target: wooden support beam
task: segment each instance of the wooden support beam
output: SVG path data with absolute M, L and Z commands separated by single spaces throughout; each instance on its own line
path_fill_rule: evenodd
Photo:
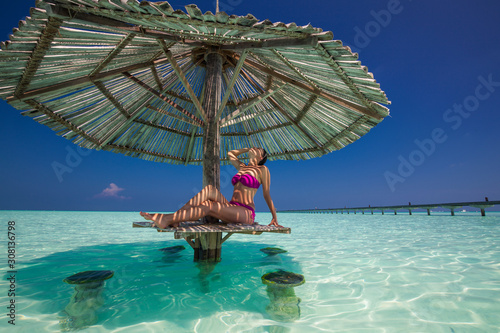
M 273 81 L 273 77 L 270 75 L 268 75 L 266 81 L 265 90 L 269 90 L 272 85 Z
M 160 38 L 164 40 L 168 40 L 174 42 L 181 42 L 184 44 L 188 44 L 192 46 L 203 46 L 204 44 L 198 41 L 189 39 L 179 35 L 167 33 L 162 31 L 150 29 L 135 25 L 115 19 L 113 19 L 88 13 L 85 13 L 73 10 L 69 8 L 63 7 L 57 4 L 44 2 L 42 5 L 47 12 L 49 16 L 63 20 L 79 22 L 96 26 L 106 26 L 111 27 L 117 30 L 121 30 L 125 33 L 134 33 L 138 35 L 154 38 Z
M 246 104 L 242 106 L 238 109 L 234 111 L 229 115 L 220 121 L 221 122 L 221 126 L 225 126 L 225 124 L 229 122 L 240 114 L 244 113 L 246 110 L 260 103 L 269 98 L 276 93 L 285 87 L 287 85 L 286 83 L 274 89 L 275 90 L 271 89 L 263 94 L 256 97 Z
M 309 83 L 313 89 L 319 89 L 319 87 L 310 79 L 296 67 L 285 57 L 279 52 L 276 49 L 272 49 L 272 51 L 277 57 L 279 59 L 293 71 L 305 81 Z
M 157 112 L 168 116 L 183 122 L 185 122 L 196 127 L 203 127 L 198 123 L 194 122 L 190 117 L 184 116 L 186 117 L 181 117 L 172 113 L 154 106 L 150 104 L 149 103 L 146 107 L 152 110 Z
M 318 42 L 318 38 L 310 35 L 303 38 L 278 38 L 255 41 L 242 42 L 230 44 L 222 45 L 221 48 L 223 50 L 245 50 L 256 49 L 279 48 L 294 47 L 315 46 Z
M 275 108 L 270 108 L 263 111 L 261 110 L 258 112 L 253 113 L 241 116 L 238 117 L 227 122 L 222 126 L 221 124 L 221 127 L 225 127 L 231 125 L 232 125 L 246 121 L 250 119 L 261 117 L 265 115 L 270 114 L 275 112 Z M 261 132 L 261 131 L 248 132 L 244 127 L 246 136 L 250 133 L 255 134 Z M 228 134 L 224 134 L 223 136 L 230 136 L 233 134 L 231 133 Z M 286 126 L 293 125 L 290 123 L 286 123 L 285 127 Z M 274 128 L 278 128 L 283 126 L 279 125 L 279 127 L 272 127 Z
M 275 126 L 275 127 L 286 126 L 293 124 L 296 128 L 306 136 L 317 148 L 312 149 L 315 151 L 322 151 L 324 154 L 325 152 L 324 148 L 296 122 L 290 116 L 272 97 L 269 97 L 270 101 L 283 116 L 289 120 L 289 124 L 284 124 Z M 251 84 L 252 84 L 257 91 L 263 92 L 262 88 L 255 84 L 256 80 L 246 73 L 246 71 L 242 70 L 241 73 L 247 80 Z M 267 128 L 262 131 L 270 130 L 272 128 Z M 288 155 L 289 151 L 284 155 Z M 248 137 L 248 132 L 247 135 Z
M 132 113 L 129 117 L 113 128 L 107 130 L 104 137 L 101 140 L 101 145 L 104 146 L 118 137 L 125 131 L 129 128 L 129 126 L 135 119 L 139 117 L 142 112 L 146 107 L 147 104 L 150 103 L 154 96 L 149 96 L 145 95 L 136 99 L 136 100 L 131 107 Z
M 162 94 L 155 90 L 145 83 L 138 79 L 134 76 L 127 72 L 124 72 L 123 75 L 137 84 L 150 93 L 156 96 L 166 102 L 197 123 L 201 126 L 205 126 L 204 125 L 203 121 L 202 121 L 174 102 Z
M 173 156 L 148 151 L 140 149 L 119 145 L 113 144 L 109 144 L 109 142 L 106 146 L 107 150 L 111 149 L 115 149 L 121 151 L 126 151 L 140 154 L 153 156 L 162 158 L 170 160 L 182 162 L 182 160 Z
M 245 64 L 254 68 L 262 72 L 272 76 L 284 82 L 289 83 L 299 88 L 308 92 L 313 93 L 330 101 L 334 103 L 347 108 L 357 113 L 368 116 L 376 120 L 381 120 L 384 118 L 373 111 L 358 104 L 326 92 L 320 89 L 315 89 L 306 84 L 297 81 L 283 74 L 279 73 L 272 69 L 248 59 L 245 60 Z M 239 59 L 239 55 L 236 54 L 234 58 Z
M 176 134 L 182 136 L 189 136 L 189 134 L 188 132 L 184 132 L 173 128 L 169 128 L 169 127 L 156 124 L 149 121 L 144 120 L 140 119 L 134 119 L 133 121 L 140 124 L 150 127 L 156 128 L 164 131 Z
M 191 99 L 188 97 L 180 94 L 171 90 L 166 90 L 162 92 L 164 93 L 162 94 L 168 95 L 172 97 L 177 98 L 184 101 L 189 103 L 193 103 Z
M 351 131 L 355 129 L 358 126 L 360 126 L 366 121 L 365 116 L 362 116 L 334 136 L 329 139 L 330 140 L 323 145 L 327 148 L 331 145 L 336 146 L 334 147 L 338 150 L 342 148 L 338 143 L 337 141 L 346 135 L 346 133 Z
M 157 71 L 155 66 L 153 65 L 151 65 L 151 72 L 156 83 L 159 91 L 162 91 L 163 89 L 163 85 L 160 79 Z
M 226 90 L 222 99 L 220 105 L 219 109 L 217 113 L 216 118 L 219 119 L 225 107 L 234 86 L 244 63 L 244 61 L 249 51 L 245 50 L 244 50 L 234 69 L 233 74 L 233 75 L 226 88 Z
M 191 99 L 186 95 L 182 95 L 176 92 L 171 90 L 180 80 L 180 79 L 175 72 L 176 71 L 172 71 L 165 79 L 166 83 L 162 90 L 158 91 L 164 94 L 185 101 L 192 104 Z M 182 67 L 184 72 L 187 74 L 194 70 L 197 66 L 191 62 L 186 62 Z
M 256 90 L 261 93 L 262 97 L 266 92 L 258 85 L 256 83 L 255 79 L 250 76 L 246 71 L 242 70 L 241 73 L 246 79 L 254 88 Z M 261 112 L 257 114 L 244 116 L 237 119 L 234 119 L 225 123 L 224 126 L 230 125 L 249 119 L 253 117 L 261 116 L 265 114 Z M 246 137 L 251 137 L 252 134 L 254 134 L 265 131 L 291 125 L 291 124 L 282 124 L 278 125 L 268 128 L 256 131 L 250 132 L 244 127 Z M 224 134 L 224 136 L 230 136 L 234 134 Z M 248 99 L 251 101 L 258 96 Z M 240 105 L 244 104 L 242 102 Z M 272 82 L 272 80 L 269 81 Z M 240 134 L 235 134 L 238 135 Z
M 318 149 L 324 153 L 326 153 L 326 152 L 321 144 L 308 133 L 299 123 L 295 122 L 285 109 L 284 109 L 272 98 L 271 97 L 271 102 L 275 105 L 276 109 L 291 123 L 301 132 L 315 145 Z
M 23 95 L 40 65 L 45 55 L 49 49 L 53 40 L 58 32 L 61 25 L 63 21 L 57 18 L 50 17 L 45 28 L 42 32 L 40 38 L 31 55 L 27 63 L 24 71 L 21 78 L 18 83 L 14 95 L 17 97 Z
M 185 160 L 184 165 L 187 165 L 189 162 L 192 152 L 194 146 L 194 142 L 196 135 L 196 130 L 194 127 L 191 132 L 191 135 L 187 150 L 186 151 L 184 158 Z M 202 90 L 200 98 L 200 102 L 204 103 L 205 94 L 206 88 L 205 84 L 202 88 Z
M 295 122 L 300 123 L 302 119 L 310 109 L 319 96 L 315 94 L 312 94 L 309 99 L 307 103 L 304 106 L 295 119 Z
M 238 107 L 239 107 L 248 103 L 255 99 L 259 95 L 255 95 L 255 96 L 250 97 L 243 99 L 242 99 L 235 103 L 229 103 L 228 101 L 227 105 L 232 105 Z M 271 89 L 271 87 L 270 87 L 267 89 L 261 91 L 267 91 Z
M 158 42 L 162 48 L 164 52 L 172 67 L 180 79 L 183 85 L 205 123 L 207 120 L 207 116 L 201 104 L 188 81 L 185 75 L 180 67 L 166 44 L 163 40 L 159 39 L 158 38 Z
M 191 131 L 191 136 L 187 148 L 186 152 L 184 156 L 184 161 L 185 159 L 184 165 L 187 165 L 189 162 L 193 147 L 194 147 L 194 140 L 196 132 L 196 128 L 193 128 Z
M 68 121 L 58 114 L 57 114 L 44 105 L 34 100 L 30 99 L 30 100 L 23 101 L 30 106 L 45 114 L 49 118 L 59 123 L 68 129 L 84 138 L 89 141 L 93 143 L 97 148 L 101 148 L 101 144 L 98 140 Z
M 136 35 L 137 34 L 131 33 L 130 33 L 123 39 L 120 42 L 92 71 L 89 75 L 91 77 L 98 73 L 109 64 L 109 62 L 117 56 L 132 40 Z
M 221 243 L 222 244 L 232 235 L 234 234 L 230 232 L 231 233 L 228 233 L 222 238 Z
M 105 86 L 101 81 L 94 81 L 94 84 L 101 92 L 115 107 L 127 120 L 131 117 L 128 111 L 124 109 L 124 108 L 121 104 Z
M 195 249 L 195 245 L 194 236 L 187 236 L 183 238 L 187 241 L 186 242 L 191 246 L 191 248 Z
M 89 76 L 85 76 L 41 88 L 28 91 L 19 95 L 14 95 L 7 97 L 7 101 L 18 100 L 30 99 L 41 95 L 46 93 L 50 93 L 61 90 L 65 90 L 66 91 L 71 88 L 85 85 L 91 83 L 92 80 L 102 80 L 110 78 L 117 76 L 122 75 L 123 72 L 128 72 L 149 67 L 153 64 L 160 64 L 165 63 L 169 60 L 165 59 L 161 59 L 152 63 L 150 61 L 127 66 L 95 74 L 91 79 Z

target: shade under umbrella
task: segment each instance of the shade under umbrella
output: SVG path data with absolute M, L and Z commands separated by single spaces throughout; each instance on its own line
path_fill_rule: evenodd
M 82 147 L 110 151 L 154 161 L 189 164 L 206 164 L 208 156 L 218 154 L 216 163 L 228 163 L 227 152 L 232 149 L 257 146 L 267 149 L 270 159 L 309 159 L 340 149 L 360 138 L 388 115 L 387 98 L 365 66 L 361 66 L 356 55 L 339 41 L 332 40 L 333 34 L 311 26 L 260 21 L 253 16 L 230 16 L 223 12 L 203 14 L 196 5 L 185 6 L 186 12 L 175 10 L 166 2 L 153 2 L 129 0 L 40 0 L 6 42 L 0 44 L 0 96 L 17 109 Z M 215 143 L 207 149 L 208 141 Z

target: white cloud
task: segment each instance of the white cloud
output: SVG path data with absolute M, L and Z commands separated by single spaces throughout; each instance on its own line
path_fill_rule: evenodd
M 119 187 L 115 184 L 114 183 L 110 183 L 109 187 L 105 188 L 102 192 L 94 196 L 97 198 L 107 198 L 126 199 L 130 199 L 130 197 L 127 197 L 117 194 L 125 189 Z

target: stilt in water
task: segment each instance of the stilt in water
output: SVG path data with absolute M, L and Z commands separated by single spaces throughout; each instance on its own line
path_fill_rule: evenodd
M 293 288 L 299 286 L 305 283 L 304 275 L 279 270 L 274 272 L 268 273 L 262 276 L 262 283 L 267 285 L 267 294 L 270 300 L 270 304 L 266 307 L 266 311 L 270 316 L 274 320 L 282 322 L 292 322 L 300 318 L 300 309 L 299 305 L 301 301 L 296 295 Z
M 61 331 L 70 331 L 79 330 L 97 323 L 98 319 L 96 312 L 104 303 L 104 299 L 102 294 L 105 281 L 114 275 L 114 271 L 105 270 L 107 271 L 86 271 L 78 273 L 68 277 L 63 280 L 66 283 L 74 285 L 74 293 L 64 311 L 65 317 L 59 321 Z

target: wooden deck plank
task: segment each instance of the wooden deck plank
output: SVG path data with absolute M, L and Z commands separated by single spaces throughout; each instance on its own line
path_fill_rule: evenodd
M 241 224 L 227 224 L 223 223 L 213 224 L 204 224 L 200 221 L 182 222 L 179 227 L 169 227 L 162 229 L 152 225 L 152 223 L 147 221 L 143 222 L 133 222 L 133 228 L 151 228 L 155 229 L 159 232 L 175 232 L 176 234 L 207 233 L 223 232 L 230 233 L 259 234 L 266 232 L 290 234 L 292 229 L 286 227 L 280 228 L 271 226 L 256 224 L 251 225 Z M 185 236 L 182 236 L 183 239 Z

